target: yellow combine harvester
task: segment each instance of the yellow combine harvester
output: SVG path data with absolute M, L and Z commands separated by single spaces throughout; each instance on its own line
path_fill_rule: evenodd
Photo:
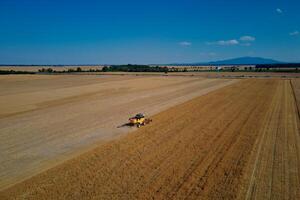
M 153 120 L 149 119 L 146 119 L 144 115 L 141 113 L 137 114 L 136 115 L 136 116 L 129 118 L 129 125 L 132 126 L 137 126 L 139 128 L 141 126 L 143 126 L 150 123 Z

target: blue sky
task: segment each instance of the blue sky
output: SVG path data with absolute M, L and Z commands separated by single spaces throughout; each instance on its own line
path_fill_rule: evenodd
M 244 56 L 258 56 L 291 62 L 300 62 L 300 0 L 254 0 L 250 1 L 240 0 L 225 1 L 217 0 L 208 1 L 196 0 L 175 0 L 171 1 L 157 0 L 129 0 L 125 1 L 117 0 L 97 1 L 87 0 L 83 1 L 43 0 L 0 0 L 0 64 L 101 64 L 140 63 L 202 62 Z

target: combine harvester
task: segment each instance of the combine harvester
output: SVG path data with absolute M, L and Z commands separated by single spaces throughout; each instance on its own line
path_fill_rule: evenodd
M 126 125 L 132 126 L 136 126 L 138 128 L 145 125 L 150 123 L 151 121 L 152 123 L 152 119 L 146 118 L 145 117 L 142 113 L 138 113 L 140 114 L 137 114 L 133 117 L 129 118 L 129 123 Z

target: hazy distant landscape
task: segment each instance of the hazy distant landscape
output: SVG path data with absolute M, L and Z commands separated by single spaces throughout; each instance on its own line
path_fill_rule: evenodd
M 42 65 L 30 66 L 32 65 L 24 66 L 12 65 L 8 66 L 4 65 L 0 66 L 0 74 L 32 74 L 37 73 L 41 74 L 50 73 L 82 73 L 87 72 L 91 73 L 108 72 L 156 72 L 164 73 L 173 72 L 242 72 L 282 72 L 299 73 L 298 68 L 300 68 L 300 63 L 287 63 L 276 61 L 271 59 L 267 59 L 256 57 L 243 57 L 239 58 L 232 59 L 226 60 L 206 63 L 200 64 L 202 63 L 170 64 L 163 65 L 161 64 L 153 64 L 149 65 L 143 64 L 112 65 L 53 65 Z

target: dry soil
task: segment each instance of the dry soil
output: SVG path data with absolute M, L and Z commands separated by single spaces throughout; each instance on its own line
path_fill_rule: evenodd
M 133 129 L 117 127 L 127 122 L 129 117 L 139 112 L 143 112 L 147 115 L 152 115 L 158 112 L 208 92 L 230 84 L 237 81 L 233 80 L 206 79 L 187 77 L 157 77 L 117 76 L 80 76 L 73 75 L 69 76 L 61 75 L 9 75 L 0 77 L 0 189 L 25 179 L 37 173 L 49 168 L 98 144 L 126 133 Z
M 272 80 L 244 80 L 181 104 L 155 115 L 152 124 L 107 143 L 47 171 L 0 192 L 0 196 L 4 199 L 138 199 L 283 199 L 300 199 L 300 151 L 299 120 L 296 103 L 290 80 Z

